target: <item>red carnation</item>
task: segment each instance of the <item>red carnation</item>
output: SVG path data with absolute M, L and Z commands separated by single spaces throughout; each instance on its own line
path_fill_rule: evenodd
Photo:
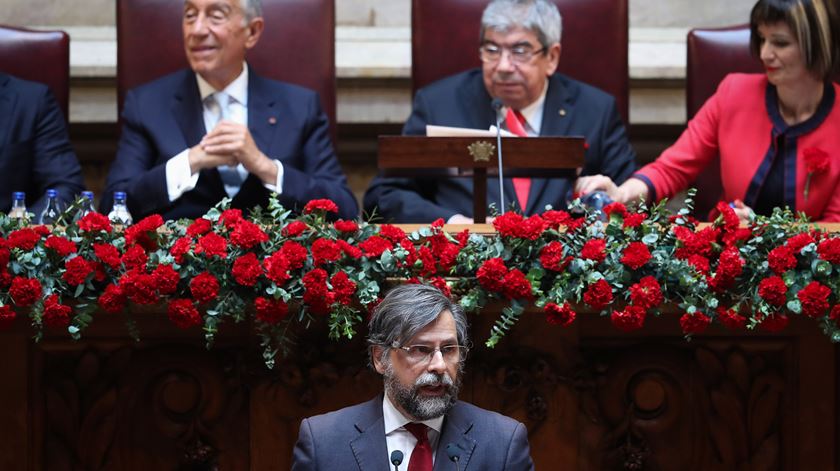
M 523 273 L 517 269 L 512 269 L 505 275 L 502 287 L 506 296 L 511 299 L 526 299 L 532 297 L 532 288 L 530 283 Z
M 437 271 L 436 260 L 432 250 L 426 246 L 421 246 L 418 252 L 417 258 L 419 258 L 422 264 L 421 275 L 426 276 L 434 275 Z M 410 246 L 413 251 L 414 249 L 413 244 L 409 241 L 404 241 Z M 409 251 L 409 255 L 413 252 Z
M 387 239 L 375 235 L 370 237 L 366 240 L 358 244 L 359 247 L 363 252 L 366 257 L 373 258 L 379 257 L 387 250 L 393 249 L 393 244 Z
M 802 154 L 807 174 L 804 189 L 804 197 L 806 201 L 808 199 L 811 180 L 816 175 L 824 173 L 828 171 L 830 167 L 831 159 L 829 155 L 821 149 L 813 147 L 815 148 L 808 148 L 803 150 Z
M 447 297 L 451 297 L 451 290 L 445 279 L 441 277 L 432 277 L 427 280 L 429 284 L 435 287 L 443 293 Z
M 840 323 L 840 304 L 835 304 L 832 308 L 829 315 L 829 319 L 835 322 L 835 324 L 836 324 Z
M 319 238 L 314 241 L 311 248 L 313 259 L 313 264 L 317 266 L 323 265 L 325 263 L 330 262 L 334 262 L 340 259 L 341 255 L 340 247 L 334 242 L 330 240 L 322 238 Z
M 716 208 L 720 215 L 717 222 L 722 220 L 725 232 L 734 232 L 740 224 L 740 220 L 732 207 L 727 202 L 721 201 L 717 203 Z
M 181 329 L 187 329 L 201 324 L 202 320 L 200 315 L 193 302 L 189 299 L 175 299 L 170 302 L 168 306 L 168 316 L 171 322 Z
M 71 307 L 60 304 L 58 296 L 54 294 L 47 297 L 44 303 L 43 322 L 47 327 L 56 327 L 60 328 L 67 327 L 70 322 L 70 316 L 72 312 Z
M 15 304 L 22 307 L 29 306 L 35 303 L 40 296 L 42 288 L 40 282 L 34 278 L 28 278 L 16 276 L 12 281 L 9 292 Z
M 694 254 L 687 257 L 687 262 L 690 266 L 694 267 L 697 271 L 704 275 L 709 273 L 710 269 L 710 263 L 709 259 L 701 255 Z
M 539 215 L 536 215 L 526 218 L 519 214 L 514 212 L 508 212 L 495 218 L 493 222 L 494 227 L 502 236 L 519 238 L 530 240 L 535 240 L 540 237 L 548 225 Z
M 308 227 L 305 222 L 299 221 L 294 221 L 286 225 L 282 230 L 282 235 L 286 237 L 296 237 L 303 233 Z
M 758 288 L 758 295 L 768 303 L 774 306 L 783 306 L 786 301 L 787 286 L 782 278 L 778 276 L 771 276 L 760 281 Z
M 356 283 L 353 282 L 345 272 L 337 272 L 330 280 L 330 284 L 332 285 L 335 301 L 343 305 L 348 305 L 351 303 L 357 287 Z
M 645 310 L 641 307 L 629 305 L 622 311 L 613 311 L 611 314 L 611 323 L 618 329 L 625 332 L 631 332 L 642 328 L 645 320 L 646 314 Z
M 584 302 L 597 310 L 602 309 L 611 302 L 613 298 L 612 293 L 612 289 L 609 284 L 604 279 L 600 279 L 589 286 L 584 293 L 583 298 Z
M 353 259 L 358 259 L 363 255 L 360 249 L 350 244 L 347 241 L 339 239 L 337 243 L 345 255 Z
M 797 261 L 791 248 L 787 246 L 780 246 L 771 250 L 768 254 L 768 258 L 769 266 L 776 274 L 781 275 L 786 271 L 795 268 L 797 264 Z
M 205 234 L 211 230 L 212 224 L 210 220 L 203 218 L 197 218 L 187 227 L 186 234 L 192 237 L 196 237 Z
M 403 240 L 407 238 L 406 234 L 402 229 L 392 225 L 385 224 L 380 226 L 379 235 L 390 240 L 390 241 L 394 243 L 398 243 Z
M 266 258 L 263 262 L 263 266 L 267 278 L 280 286 L 290 279 L 288 261 L 281 251 L 279 251 Z
M 65 257 L 77 251 L 77 247 L 75 243 L 61 236 L 49 236 L 45 242 L 45 247 L 53 250 L 61 257 Z
M 255 254 L 249 252 L 244 255 L 239 257 L 234 261 L 231 272 L 234 279 L 240 284 L 244 286 L 254 286 L 258 280 L 259 276 L 262 275 L 262 269 L 258 260 Z
M 840 264 L 840 238 L 829 238 L 823 240 L 818 244 L 817 249 L 820 258 L 833 264 Z
M 630 296 L 632 304 L 640 307 L 644 309 L 648 309 L 659 306 L 664 300 L 660 285 L 656 279 L 652 276 L 647 276 L 642 278 L 639 282 L 630 287 Z
M 326 283 L 327 279 L 327 274 L 324 269 L 316 268 L 305 274 L 302 279 L 304 290 L 303 301 L 310 306 L 311 311 L 316 314 L 325 314 L 329 312 L 329 307 L 333 301 L 333 294 L 328 292 Z
M 258 225 L 246 220 L 243 220 L 236 224 L 230 235 L 231 242 L 238 247 L 246 249 L 249 249 L 261 243 L 266 242 L 270 239 L 268 236 Z
M 637 270 L 646 264 L 651 258 L 651 254 L 647 246 L 642 242 L 631 242 L 624 250 L 620 261 L 631 269 L 633 270 Z
M 288 268 L 292 270 L 298 269 L 303 267 L 309 254 L 304 246 L 294 241 L 286 241 L 283 245 L 280 250 L 281 255 L 287 260 Z
M 124 274 L 119 280 L 119 284 L 126 296 L 133 302 L 137 304 L 153 304 L 157 302 L 158 298 L 156 288 L 156 283 L 154 277 L 139 270 L 135 269 Z
M 152 272 L 152 276 L 155 281 L 155 287 L 161 295 L 166 295 L 171 294 L 177 291 L 178 284 L 180 280 L 180 275 L 170 264 L 161 264 Z
M 120 259 L 128 271 L 136 268 L 145 268 L 148 260 L 148 257 L 144 249 L 139 245 L 134 245 L 127 249 Z
M 700 311 L 696 311 L 692 314 L 686 313 L 681 317 L 679 322 L 683 332 L 687 334 L 698 334 L 703 332 L 711 322 L 711 318 Z
M 263 297 L 257 297 L 254 302 L 257 320 L 266 324 L 273 325 L 284 319 L 288 314 L 288 304 L 279 299 L 271 299 Z
M 112 284 L 108 284 L 103 293 L 98 299 L 98 304 L 103 311 L 112 314 L 120 313 L 124 309 L 126 301 L 126 297 L 122 289 L 119 285 Z
M 7 240 L 8 247 L 15 248 L 27 251 L 30 251 L 34 249 L 41 237 L 37 232 L 30 228 L 24 228 L 13 231 L 9 234 Z
M 812 281 L 804 288 L 797 293 L 797 298 L 800 300 L 803 314 L 810 317 L 821 317 L 829 307 L 828 298 L 831 293 L 830 289 L 816 281 Z
M 732 309 L 727 309 L 721 306 L 716 309 L 718 321 L 729 329 L 732 330 L 741 330 L 745 328 L 746 322 L 746 318 L 742 316 Z
M 571 325 L 576 317 L 576 313 L 571 307 L 568 302 L 567 302 L 560 306 L 554 303 L 547 303 L 545 306 L 546 319 L 549 324 L 565 327 Z
M 118 269 L 121 263 L 119 250 L 113 245 L 105 243 L 95 243 L 93 246 L 95 256 L 102 262 L 111 268 L 114 269 Z
M 177 239 L 170 249 L 169 251 L 170 253 L 178 264 L 182 264 L 183 262 L 184 255 L 186 255 L 192 247 L 192 240 L 188 237 L 182 237 Z
M 497 257 L 498 258 L 492 258 L 483 263 L 476 272 L 476 276 L 479 283 L 483 288 L 489 291 L 501 291 L 503 287 L 504 279 L 508 272 L 508 270 L 502 259 Z
M 758 325 L 761 329 L 768 332 L 775 333 L 779 332 L 785 329 L 789 323 L 789 319 L 785 314 L 776 313 L 766 317 L 762 319 Z
M 610 216 L 614 213 L 618 214 L 623 218 L 627 216 L 628 212 L 626 206 L 622 203 L 618 202 L 614 202 L 607 205 L 603 208 L 604 213 Z
M 94 265 L 80 256 L 76 256 L 65 263 L 65 271 L 62 277 L 70 286 L 77 286 L 83 284 L 88 276 L 94 271 Z
M 456 244 L 448 241 L 443 233 L 435 236 L 431 240 L 431 248 L 432 252 L 437 258 L 442 269 L 446 271 L 453 267 L 456 263 L 457 257 L 460 252 L 460 247 Z
M 211 232 L 199 238 L 195 250 L 195 254 L 204 254 L 205 257 L 209 258 L 216 256 L 223 258 L 227 257 L 227 241 L 220 235 Z
M 303 212 L 307 214 L 311 213 L 317 210 L 325 211 L 326 212 L 338 213 L 338 208 L 336 204 L 332 201 L 328 199 L 316 199 L 308 202 L 305 206 Z
M 94 212 L 90 212 L 77 221 L 77 225 L 81 231 L 87 232 L 102 231 L 110 233 L 112 229 L 110 221 L 107 216 Z
M 11 254 L 9 249 L 4 245 L 0 245 L 0 269 L 5 268 L 8 264 Z M 0 244 L 5 241 L 0 237 Z
M 222 212 L 219 218 L 219 222 L 229 229 L 235 226 L 244 220 L 241 209 L 227 209 Z
M 793 236 L 788 239 L 785 244 L 796 254 L 800 253 L 801 250 L 806 246 L 817 242 L 811 234 L 806 233 L 802 233 Z
M 349 220 L 339 220 L 334 223 L 334 227 L 340 232 L 349 233 L 355 233 L 358 229 L 358 225 L 355 221 Z
M 625 228 L 634 228 L 640 226 L 646 219 L 646 215 L 643 213 L 633 213 L 627 215 L 624 217 L 623 226 Z
M 470 233 L 469 229 L 465 229 L 455 235 L 458 242 L 458 247 L 462 248 L 466 246 L 469 239 Z
M 586 242 L 582 248 L 580 254 L 580 258 L 590 260 L 594 260 L 600 263 L 605 260 L 606 256 L 605 247 L 606 249 L 606 241 L 603 239 L 591 239 Z
M 219 283 L 217 278 L 209 272 L 202 272 L 191 280 L 189 284 L 190 291 L 194 299 L 201 303 L 205 303 L 214 299 L 218 296 L 219 288 Z
M 13 323 L 16 317 L 16 313 L 11 306 L 7 305 L 2 305 L 0 308 L 0 329 L 8 329 Z
M 544 221 L 548 227 L 556 230 L 561 226 L 567 226 L 572 220 L 572 218 L 567 211 L 548 210 L 541 215 Z
M 540 260 L 541 264 L 545 269 L 553 271 L 561 271 L 564 269 L 563 246 L 559 241 L 553 241 L 544 246 L 540 252 Z
M 147 250 L 157 250 L 157 242 L 151 237 L 156 236 L 156 232 L 159 227 L 163 225 L 163 220 L 161 216 L 157 214 L 153 214 L 143 219 L 126 229 L 124 234 L 126 246 L 138 244 Z

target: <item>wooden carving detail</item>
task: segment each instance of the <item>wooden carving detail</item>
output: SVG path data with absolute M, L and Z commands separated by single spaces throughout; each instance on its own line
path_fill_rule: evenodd
M 45 355 L 44 393 L 46 400 L 43 469 L 129 470 L 134 469 L 245 469 L 248 465 L 249 439 L 249 399 L 241 377 L 241 358 L 234 352 L 218 349 L 211 352 L 187 346 L 133 350 L 125 347 L 114 351 L 94 350 L 73 353 L 53 351 Z

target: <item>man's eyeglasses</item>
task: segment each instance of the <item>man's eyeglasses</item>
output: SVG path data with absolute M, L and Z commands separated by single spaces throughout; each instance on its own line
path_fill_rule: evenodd
M 489 63 L 495 63 L 501 60 L 504 52 L 507 51 L 512 62 L 519 64 L 529 63 L 533 57 L 546 51 L 545 46 L 535 51 L 530 45 L 516 45 L 510 48 L 501 46 L 491 43 L 486 43 L 479 48 L 480 58 L 482 62 Z
M 433 347 L 429 345 L 417 344 L 419 345 L 400 346 L 393 343 L 392 348 L 404 351 L 408 360 L 414 364 L 427 363 L 431 361 L 436 352 L 440 352 L 445 362 L 450 363 L 459 362 L 463 355 L 465 356 L 469 347 L 455 344 L 449 345 L 443 345 L 439 347 Z

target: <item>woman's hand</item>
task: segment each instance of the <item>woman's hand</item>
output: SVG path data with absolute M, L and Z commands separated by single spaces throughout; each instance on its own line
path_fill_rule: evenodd
M 741 223 L 749 223 L 754 214 L 753 210 L 748 206 L 744 204 L 742 200 L 736 199 L 731 205 L 736 215 L 738 216 Z

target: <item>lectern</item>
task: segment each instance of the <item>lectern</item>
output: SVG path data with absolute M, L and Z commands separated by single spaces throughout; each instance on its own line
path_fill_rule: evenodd
M 378 167 L 386 176 L 413 176 L 420 172 L 425 176 L 429 176 L 429 169 L 439 169 L 432 174 L 441 178 L 465 178 L 472 177 L 474 185 L 474 222 L 483 224 L 486 220 L 487 176 L 497 174 L 496 169 L 498 165 L 496 139 L 489 137 L 437 137 L 415 136 L 379 136 Z M 575 178 L 576 169 L 583 166 L 585 143 L 584 137 L 534 137 L 530 138 L 506 137 L 502 139 L 504 177 Z M 457 174 L 453 175 L 452 168 L 457 169 Z

